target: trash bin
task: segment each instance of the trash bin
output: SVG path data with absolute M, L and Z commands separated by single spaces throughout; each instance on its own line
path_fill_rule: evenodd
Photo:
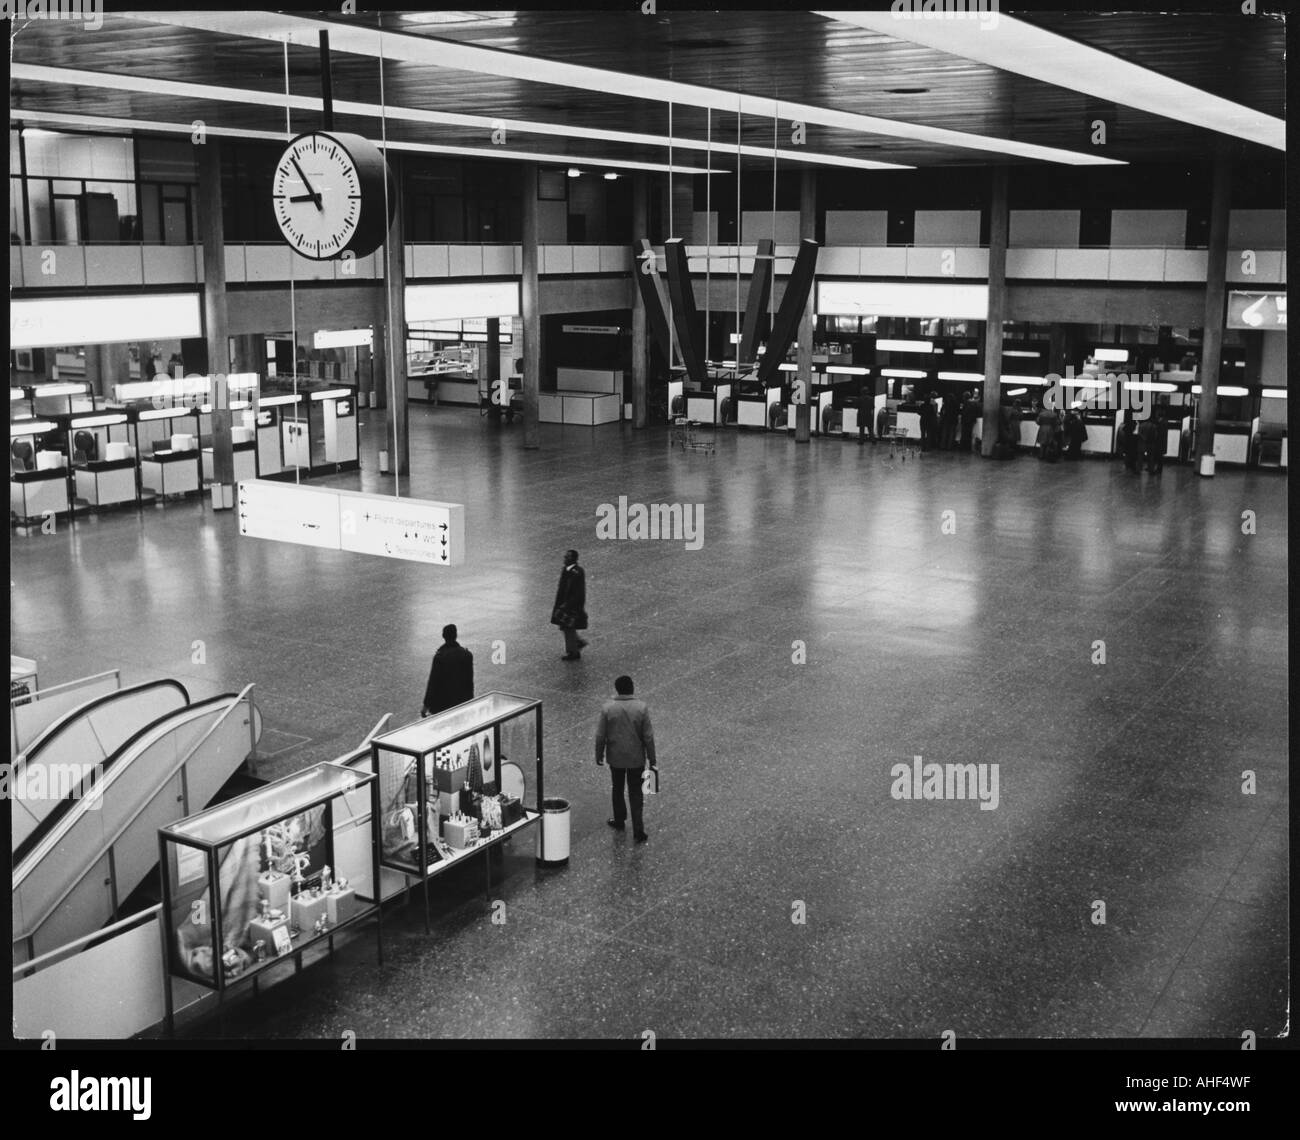
M 539 824 L 536 863 L 549 866 L 565 864 L 569 861 L 571 813 L 569 801 L 561 798 L 545 798 L 542 805 L 542 816 Z
M 1215 473 L 1215 455 L 1211 453 L 1209 454 L 1203 454 L 1199 457 L 1198 468 L 1198 473 L 1202 476 L 1212 477 Z

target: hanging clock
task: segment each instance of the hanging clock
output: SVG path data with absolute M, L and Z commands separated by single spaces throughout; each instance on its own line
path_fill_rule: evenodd
M 284 241 L 299 254 L 313 260 L 331 260 L 347 252 L 356 257 L 366 256 L 383 244 L 392 221 L 393 201 L 391 195 L 385 203 L 385 160 L 376 145 L 356 134 L 315 131 L 294 138 L 276 165 L 272 189 L 272 204 Z

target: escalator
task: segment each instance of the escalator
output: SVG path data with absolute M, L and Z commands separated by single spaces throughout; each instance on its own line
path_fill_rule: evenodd
M 16 850 L 40 824 L 47 813 L 79 787 L 83 780 L 144 726 L 191 703 L 185 686 L 173 679 L 149 681 L 99 695 L 68 711 L 39 733 L 22 752 L 14 757 L 11 772 L 12 803 L 11 850 Z
M 208 806 L 254 749 L 261 734 L 261 717 L 248 687 L 240 694 L 228 693 L 166 712 L 121 742 L 100 764 L 93 764 L 67 797 L 42 805 L 44 810 L 13 849 L 13 961 L 19 963 L 96 930 L 122 911 L 122 904 L 152 870 L 158 861 L 157 829 Z

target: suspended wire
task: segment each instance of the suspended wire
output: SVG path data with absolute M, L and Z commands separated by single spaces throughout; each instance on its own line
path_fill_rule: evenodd
M 297 419 L 300 414 L 298 399 L 298 348 L 296 318 L 296 290 L 295 285 L 296 251 L 290 247 L 290 271 L 289 275 L 292 352 L 292 388 L 295 399 L 293 403 L 295 422 L 300 432 L 302 421 Z M 288 54 L 288 41 L 283 46 L 284 81 L 286 100 L 285 108 L 286 134 L 288 140 L 292 140 Z M 301 482 L 301 469 L 295 453 L 294 469 L 296 485 Z M 310 424 L 308 424 L 308 457 L 310 462 Z M 296 444 L 295 452 L 299 450 L 301 444 Z M 295 433 L 295 440 L 301 438 Z
M 389 358 L 396 356 L 395 348 L 400 348 L 400 356 L 394 359 L 386 359 L 387 370 L 392 378 L 389 413 L 393 429 L 393 450 L 389 458 L 394 477 L 394 498 L 400 498 L 400 457 L 398 444 L 397 373 L 399 362 L 404 378 L 406 366 L 406 336 L 405 321 L 401 329 L 394 329 L 392 307 L 392 287 L 394 264 L 391 239 L 393 227 L 389 225 L 384 242 L 385 296 L 386 316 L 390 346 L 385 356 Z M 381 14 L 377 14 L 379 53 L 379 81 L 381 105 L 381 136 L 383 155 L 384 218 L 387 223 L 390 215 L 390 198 L 386 127 L 387 122 L 384 76 L 384 34 Z M 404 258 L 404 249 L 398 251 L 398 255 Z

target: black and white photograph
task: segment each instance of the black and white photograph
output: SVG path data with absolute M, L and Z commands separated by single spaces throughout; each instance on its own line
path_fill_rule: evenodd
M 1246 1116 L 1280 1093 L 1259 1067 L 1291 1046 L 1286 6 L 1273 0 L 1079 7 L 983 0 L 880 0 L 868 10 L 681 6 L 656 0 L 512 10 L 122 8 L 95 0 L 4 3 L 9 38 L 11 759 L 4 772 L 12 866 L 12 1050 L 32 1054 L 31 1110 L 193 1122 L 184 1087 L 149 1066 L 219 1049 L 211 1076 L 275 1118 L 344 1061 L 275 1072 L 309 1050 L 351 1053 L 418 1093 L 427 1050 L 871 1051 L 936 1123 L 955 1110 L 904 1057 L 931 1050 L 984 1097 L 998 1050 L 1068 1077 L 1055 1118 Z M 1033 1120 L 1023 1087 L 1004 1106 L 1010 1120 Z

